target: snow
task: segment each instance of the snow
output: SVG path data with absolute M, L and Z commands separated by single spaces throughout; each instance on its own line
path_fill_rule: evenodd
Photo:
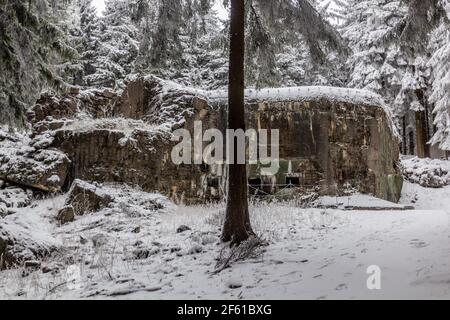
M 360 105 L 381 107 L 385 106 L 383 99 L 380 95 L 368 90 L 325 86 L 304 86 L 300 87 L 269 88 L 253 89 L 245 89 L 245 99 L 249 101 L 307 101 L 323 99 L 327 99 L 331 101 L 344 102 Z M 151 75 L 146 78 L 149 80 L 157 79 L 162 85 L 162 92 L 165 94 L 172 90 L 186 91 L 192 94 L 206 97 L 212 101 L 226 102 L 228 98 L 228 90 L 205 90 L 187 86 L 168 80 L 164 80 Z M 136 80 L 139 75 L 129 76 L 129 81 Z
M 224 6 L 223 1 L 219 0 L 215 0 L 214 5 L 212 9 L 217 12 L 217 17 L 224 23 L 229 17 L 229 11 Z
M 0 189 L 0 218 L 4 216 L 12 214 L 16 212 L 16 208 L 24 207 L 31 204 L 32 198 L 32 194 L 30 191 L 26 191 L 22 189 L 13 187 L 7 187 L 4 189 Z M 0 188 L 2 188 L 4 183 L 0 179 Z
M 51 222 L 51 218 L 49 209 L 57 207 L 61 204 L 62 197 L 54 198 L 38 202 L 32 209 L 28 206 L 16 209 L 14 214 L 10 214 L 3 218 L 0 217 L 0 238 L 4 240 L 8 240 L 13 242 L 13 246 L 12 250 L 17 258 L 23 261 L 32 261 L 37 259 L 46 252 L 50 252 L 61 246 L 61 240 L 51 234 L 55 227 Z
M 47 132 L 45 133 L 37 136 L 30 142 L 30 146 L 31 146 L 37 149 L 42 149 L 46 148 L 52 144 L 54 140 L 54 136 L 51 133 Z
M 150 138 L 167 134 L 171 131 L 171 127 L 166 123 L 158 125 L 150 124 L 145 121 L 118 117 L 114 118 L 103 118 L 95 119 L 88 117 L 83 118 L 75 120 L 77 121 L 66 122 L 65 125 L 55 131 L 70 131 L 74 133 L 83 133 L 101 130 L 107 130 L 110 132 L 117 132 L 123 134 L 123 137 L 118 142 L 119 146 L 124 147 L 128 145 L 135 146 L 137 143 L 136 134 L 143 132 Z
M 419 184 L 426 187 L 432 187 L 439 188 L 450 184 L 450 161 L 448 160 L 433 159 L 427 158 L 422 159 L 417 157 L 403 156 L 402 161 L 402 170 L 405 177 L 408 181 Z
M 67 130 L 75 132 L 89 132 L 102 129 L 110 131 L 122 132 L 127 137 L 131 137 L 136 130 L 140 130 L 144 131 L 153 132 L 157 130 L 159 126 L 152 125 L 145 122 L 141 120 L 136 120 L 124 118 L 117 117 L 115 118 L 101 118 L 97 119 L 87 118 L 81 119 L 78 121 L 69 122 L 65 124 L 62 128 L 57 130 L 63 131 Z
M 92 192 L 101 197 L 107 196 L 112 198 L 112 202 L 109 206 L 109 210 L 118 211 L 128 216 L 139 217 L 153 214 L 156 209 L 161 210 L 170 208 L 172 204 L 163 196 L 161 194 L 144 192 L 137 187 L 132 187 L 125 185 L 110 183 L 106 184 L 96 183 L 89 183 L 85 181 L 76 179 L 73 183 L 72 188 L 76 185 L 78 187 Z
M 60 181 L 60 177 L 56 175 L 53 175 L 46 180 L 51 183 L 58 184 Z
M 48 146 L 53 141 L 53 137 L 49 134 L 43 134 L 31 139 L 29 132 L 24 131 L 12 132 L 6 132 L 5 128 L 0 127 L 0 177 L 6 180 L 13 181 L 24 185 L 35 186 L 40 185 L 47 174 L 51 172 L 57 174 L 59 169 L 70 161 L 66 155 L 60 151 L 52 149 L 40 149 Z M 61 186 L 57 184 L 48 186 L 50 189 L 59 190 Z M 50 179 L 46 182 L 52 182 Z M 57 181 L 53 179 L 53 183 Z
M 304 87 L 268 88 L 260 89 L 247 89 L 245 92 L 245 98 L 250 101 L 307 101 L 325 99 L 338 102 L 345 102 L 360 105 L 369 105 L 381 107 L 385 104 L 380 96 L 368 90 L 322 86 L 306 86 Z M 217 100 L 226 101 L 228 97 L 226 90 L 216 90 L 205 93 L 207 97 L 212 100 Z
M 37 209 L 20 211 L 16 216 L 40 227 L 34 229 L 35 237 L 43 237 L 45 241 L 63 244 L 64 249 L 44 260 L 41 264 L 54 272 L 33 271 L 26 277 L 21 276 L 22 268 L 0 272 L 0 298 L 41 299 L 229 299 L 417 299 L 450 299 L 449 220 L 450 186 L 439 189 L 427 189 L 407 182 L 401 203 L 416 206 L 418 210 L 400 211 L 344 211 L 340 209 L 303 209 L 289 203 L 252 203 L 250 210 L 254 228 L 269 244 L 261 256 L 236 263 L 219 273 L 215 273 L 216 258 L 225 250 L 218 240 L 224 212 L 224 204 L 197 206 L 169 206 L 162 210 L 142 215 L 130 215 L 118 206 L 77 218 L 75 222 L 59 227 L 48 222 L 62 204 L 61 198 L 56 205 L 48 200 L 39 201 Z M 381 290 L 369 290 L 366 285 L 368 267 L 378 265 L 382 273 Z M 182 224 L 192 229 L 181 233 L 176 231 Z M 136 192 L 135 199 L 143 195 L 130 189 L 129 194 Z M 355 201 L 363 200 L 360 196 L 354 196 Z M 124 196 L 124 204 L 128 203 L 128 196 Z
M 394 118 L 391 110 L 384 102 L 381 96 L 369 90 L 321 86 L 306 86 L 302 87 L 267 88 L 257 89 L 245 89 L 245 98 L 247 102 L 273 102 L 294 101 L 299 102 L 325 99 L 332 102 L 343 102 L 360 106 L 381 108 L 386 114 L 390 128 L 395 136 L 400 137 L 399 133 L 393 120 Z M 228 97 L 228 90 L 204 90 L 185 86 L 169 80 L 163 80 L 154 76 L 146 76 L 147 81 L 153 81 L 156 79 L 161 85 L 160 91 L 163 96 L 172 91 L 183 91 L 189 94 L 209 99 L 207 100 L 214 104 L 226 104 Z M 139 75 L 129 76 L 129 80 L 135 80 Z
M 338 207 L 342 209 L 349 208 L 359 208 L 379 210 L 385 209 L 386 210 L 393 209 L 400 210 L 405 209 L 405 205 L 394 203 L 368 195 L 364 194 L 351 194 L 353 195 L 338 197 L 324 196 L 320 198 L 315 204 L 316 206 L 327 207 Z
M 93 0 L 93 4 L 97 10 L 97 14 L 99 15 L 103 15 L 102 14 L 105 8 L 105 0 Z
M 4 126 L 0 126 L 0 141 L 2 145 L 0 156 L 0 162 L 4 158 L 13 156 L 17 153 L 24 154 L 30 151 L 29 145 L 30 139 L 26 132 L 18 131 L 8 132 L 8 127 Z
M 409 182 L 405 182 L 402 192 L 402 197 L 399 203 L 406 204 L 413 204 L 416 209 L 421 210 L 432 210 L 438 208 L 443 209 L 441 210 L 449 211 L 450 195 L 450 187 L 446 186 L 438 189 L 434 188 L 427 188 L 414 183 Z

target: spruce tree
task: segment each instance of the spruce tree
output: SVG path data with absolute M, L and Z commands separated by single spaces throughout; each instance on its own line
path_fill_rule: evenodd
M 294 1 L 280 0 L 275 1 L 259 0 L 246 1 L 246 80 L 249 87 L 258 87 L 292 85 L 325 84 L 343 85 L 345 74 L 342 66 L 349 51 L 339 34 L 307 0 Z M 213 0 L 196 0 L 190 1 L 172 0 L 168 1 L 148 0 L 147 12 L 141 19 L 140 25 L 143 34 L 136 66 L 138 71 L 156 74 L 182 83 L 210 88 L 224 87 L 228 67 L 227 56 L 228 49 L 227 36 L 229 29 L 228 23 L 221 24 L 213 8 Z
M 100 25 L 98 29 L 98 42 L 95 43 L 96 49 L 89 58 L 92 62 L 93 72 L 87 75 L 85 83 L 89 86 L 117 88 L 122 88 L 124 84 L 124 79 L 133 71 L 133 67 L 138 51 L 138 31 L 132 20 L 132 7 L 129 0 L 107 0 L 105 10 L 100 20 Z
M 430 142 L 433 145 L 438 145 L 440 149 L 450 151 L 450 28 L 448 23 L 442 23 L 442 25 L 435 31 L 432 43 L 430 45 L 430 51 L 434 52 L 428 64 L 432 69 L 432 85 L 430 97 L 430 101 L 434 104 L 434 108 L 433 112 L 434 116 L 434 123 L 436 131 Z
M 65 89 L 65 83 L 55 70 L 52 62 L 70 57 L 75 53 L 68 44 L 64 33 L 61 28 L 61 22 L 65 17 L 67 7 L 71 1 L 63 1 L 65 2 L 41 0 L 34 1 L 22 0 L 0 0 L 0 122 L 19 126 L 24 125 L 24 115 L 27 108 L 34 103 L 43 88 L 48 87 L 56 89 Z
M 412 56 L 401 46 L 396 42 L 386 42 L 385 39 L 392 33 L 394 28 L 406 18 L 409 9 L 400 1 L 368 0 L 364 1 L 350 0 L 350 9 L 346 17 L 346 21 L 341 29 L 344 38 L 348 40 L 354 52 L 348 62 L 351 72 L 348 84 L 351 87 L 367 89 L 380 93 L 393 108 L 394 114 L 401 118 L 409 109 L 422 108 L 415 91 L 425 89 L 427 85 L 427 73 L 426 60 L 422 55 Z
M 69 37 L 69 41 L 72 47 L 76 50 L 77 54 L 74 58 L 60 65 L 59 68 L 64 78 L 69 85 L 85 86 L 89 86 L 88 77 L 96 72 L 96 68 L 94 62 L 98 56 L 101 45 L 100 32 L 100 21 L 96 9 L 93 4 L 92 0 L 75 0 L 74 6 L 71 10 L 72 15 L 68 21 L 66 26 Z
M 415 153 L 422 157 L 429 155 L 427 141 L 430 137 L 430 125 L 429 116 L 431 109 L 428 102 L 431 72 L 430 66 L 427 62 L 431 53 L 428 45 L 432 31 L 437 27 L 444 17 L 442 3 L 437 0 L 418 1 L 414 0 L 403 1 L 395 0 L 358 1 L 350 0 L 345 22 L 340 29 L 343 35 L 349 42 L 354 52 L 347 63 L 352 71 L 347 86 L 372 90 L 381 94 L 392 109 L 403 134 L 403 152 Z M 410 130 L 414 131 L 415 140 L 407 144 L 407 135 Z M 407 150 L 407 146 L 416 146 L 410 150 Z

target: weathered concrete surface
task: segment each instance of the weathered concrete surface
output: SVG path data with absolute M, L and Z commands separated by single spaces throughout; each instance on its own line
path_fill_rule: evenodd
M 290 173 L 283 166 L 280 173 L 277 177 L 277 184 L 283 184 L 286 174 L 299 177 L 300 187 L 306 188 L 319 185 L 321 193 L 328 194 L 342 193 L 346 188 L 352 187 L 363 193 L 369 193 L 381 198 L 397 202 L 401 191 L 402 179 L 395 164 L 399 158 L 398 141 L 391 131 L 388 118 L 383 109 L 375 106 L 359 106 L 343 102 L 331 102 L 323 99 L 316 101 L 293 102 L 289 101 L 253 103 L 249 105 L 247 109 L 249 127 L 260 129 L 276 128 L 280 130 L 280 157 L 284 163 L 290 163 L 292 169 Z
M 84 98 L 79 95 L 69 95 L 59 100 L 68 106 L 77 105 L 79 109 L 72 118 L 49 117 L 44 114 L 37 116 L 42 110 L 52 110 L 43 100 L 39 105 L 39 111 L 32 112 L 35 116 L 30 118 L 37 132 L 44 126 L 53 130 L 54 139 L 50 147 L 66 152 L 71 161 L 69 180 L 79 179 L 103 182 L 121 182 L 142 187 L 146 191 L 159 191 L 178 201 L 193 202 L 220 198 L 224 179 L 216 176 L 214 168 L 204 165 L 174 165 L 170 158 L 170 152 L 176 143 L 170 140 L 172 131 L 183 127 L 193 132 L 194 120 L 203 120 L 203 130 L 217 128 L 223 131 L 226 127 L 226 104 L 219 101 L 210 103 L 205 93 L 165 84 L 152 76 L 131 82 L 121 96 L 112 96 L 80 103 Z M 391 127 L 390 120 L 382 107 L 371 102 L 363 104 L 324 98 L 296 101 L 283 100 L 269 101 L 247 100 L 247 127 L 258 129 L 280 129 L 280 144 L 281 170 L 279 174 L 265 182 L 269 184 L 284 184 L 287 176 L 297 177 L 300 190 L 307 189 L 311 186 L 319 186 L 318 191 L 323 194 L 341 194 L 350 189 L 373 194 L 386 200 L 397 201 L 401 192 L 402 179 L 395 164 L 399 157 L 398 141 Z M 125 124 L 96 122 L 90 124 L 76 115 L 81 112 L 80 105 L 86 107 L 92 119 L 101 119 L 103 114 L 97 110 L 108 110 L 105 117 L 120 117 L 130 119 Z M 250 168 L 250 178 L 260 174 Z
M 113 92 L 108 90 L 92 90 L 81 92 L 77 91 L 66 95 L 62 97 L 59 97 L 51 93 L 44 93 L 36 103 L 36 105 L 28 112 L 27 116 L 29 121 L 34 124 L 38 123 L 42 124 L 56 120 L 62 120 L 73 119 L 82 111 L 95 118 L 101 118 L 114 116 L 116 112 L 117 106 L 121 104 L 120 96 Z
M 142 129 L 136 129 L 129 133 L 119 130 L 100 129 L 80 130 L 64 129 L 56 130 L 53 146 L 65 152 L 72 161 L 70 172 L 71 179 L 80 179 L 88 181 L 105 182 L 121 182 L 141 187 L 144 191 L 159 191 L 172 197 L 173 200 L 194 202 L 199 199 L 205 198 L 214 195 L 210 194 L 206 195 L 203 184 L 208 172 L 201 166 L 184 165 L 178 166 L 172 163 L 170 153 L 175 143 L 170 140 L 171 136 L 168 132 L 158 128 L 150 132 Z M 192 120 L 188 120 L 186 125 L 190 125 Z

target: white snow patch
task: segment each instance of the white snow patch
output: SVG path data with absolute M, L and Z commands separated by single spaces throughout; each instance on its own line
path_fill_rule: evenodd
M 316 205 L 328 207 L 335 206 L 340 208 L 349 207 L 369 208 L 402 209 L 406 207 L 404 205 L 395 203 L 374 197 L 370 195 L 357 193 L 349 196 L 334 197 L 330 196 L 325 196 L 321 197 L 316 201 Z
M 56 175 L 53 175 L 46 180 L 51 183 L 58 184 L 60 181 L 60 177 Z
M 81 121 L 76 121 L 68 123 L 59 130 L 70 130 L 76 132 L 88 132 L 102 129 L 112 131 L 122 132 L 128 137 L 132 136 L 132 135 L 135 130 L 139 130 L 151 132 L 158 130 L 159 126 L 152 125 L 140 120 L 136 120 L 124 118 L 117 117 L 117 118 L 84 119 Z
M 413 183 L 416 183 L 425 187 L 432 187 L 439 188 L 450 184 L 450 161 L 437 159 L 423 158 L 423 159 L 416 157 L 404 156 L 402 159 L 402 170 L 404 175 L 407 180 Z
M 15 256 L 23 261 L 34 260 L 43 252 L 50 252 L 61 247 L 62 242 L 53 235 L 56 228 L 54 224 L 52 224 L 53 214 L 56 215 L 56 211 L 64 199 L 63 195 L 55 198 L 37 202 L 35 208 L 26 207 L 18 209 L 15 213 L 7 216 L 0 220 L 0 236 L 4 239 L 8 239 L 13 242 L 11 250 L 13 250 Z
M 385 106 L 384 100 L 380 95 L 368 90 L 349 88 L 345 88 L 325 86 L 306 86 L 302 87 L 267 88 L 255 89 L 245 89 L 245 99 L 255 101 L 307 101 L 325 98 L 331 101 L 344 102 L 381 107 Z M 211 90 L 197 89 L 192 87 L 188 87 L 169 80 L 156 79 L 162 83 L 163 93 L 167 93 L 171 90 L 183 90 L 195 95 L 199 95 L 204 96 L 213 101 L 227 101 L 228 97 L 228 90 Z M 154 76 L 148 76 L 154 79 Z
M 449 248 L 449 212 L 441 210 L 448 207 L 450 196 L 424 210 L 375 212 L 310 209 L 302 209 L 288 203 L 262 203 L 250 206 L 251 217 L 255 231 L 270 242 L 263 256 L 234 264 L 231 268 L 215 274 L 215 259 L 223 247 L 218 244 L 224 209 L 222 204 L 206 206 L 175 206 L 164 212 L 137 217 L 117 208 L 107 208 L 98 213 L 80 217 L 73 223 L 52 230 L 52 236 L 65 244 L 65 250 L 54 263 L 58 264 L 58 273 L 44 273 L 37 271 L 18 281 L 19 269 L 0 272 L 0 298 L 45 299 L 105 298 L 136 299 L 383 299 L 450 298 Z M 382 272 L 382 290 L 369 290 L 366 285 L 368 266 L 378 265 Z M 66 285 L 67 280 L 74 268 L 79 271 L 78 287 Z M 427 202 L 432 203 L 437 191 L 449 192 L 450 187 L 429 190 Z M 182 224 L 192 229 L 180 234 L 175 231 Z M 409 203 L 405 196 L 402 201 Z M 199 250 L 191 251 L 195 247 Z

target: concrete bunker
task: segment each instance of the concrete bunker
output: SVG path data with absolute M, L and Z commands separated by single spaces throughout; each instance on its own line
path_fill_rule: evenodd
M 123 94 L 101 93 L 75 93 L 59 98 L 43 97 L 30 115 L 30 120 L 36 133 L 50 132 L 54 140 L 50 147 L 63 151 L 71 161 L 67 186 L 75 179 L 100 182 L 114 182 L 140 186 L 145 191 L 158 191 L 176 200 L 191 203 L 223 199 L 226 181 L 226 169 L 224 165 L 175 165 L 170 158 L 170 153 L 176 142 L 171 141 L 171 131 L 182 127 L 193 133 L 195 120 L 203 121 L 203 130 L 214 128 L 226 131 L 226 91 L 205 91 L 182 87 L 151 76 L 137 78 L 129 83 Z M 248 128 L 263 129 L 280 129 L 280 171 L 274 176 L 261 175 L 262 164 L 248 164 L 248 179 L 250 193 L 273 195 L 288 188 L 292 194 L 312 191 L 326 195 L 339 195 L 351 190 L 374 195 L 394 202 L 399 200 L 403 181 L 397 165 L 399 158 L 399 139 L 387 109 L 379 96 L 366 91 L 325 87 L 302 87 L 296 88 L 246 90 L 246 123 Z M 84 119 L 77 118 L 80 111 L 84 111 Z M 86 122 L 86 113 L 93 118 Z

